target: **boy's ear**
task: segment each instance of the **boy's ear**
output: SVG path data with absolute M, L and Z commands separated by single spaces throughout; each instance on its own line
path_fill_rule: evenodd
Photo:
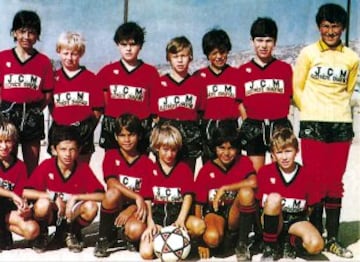
M 51 149 L 51 155 L 53 156 L 57 156 L 57 153 L 54 146 L 52 144 Z

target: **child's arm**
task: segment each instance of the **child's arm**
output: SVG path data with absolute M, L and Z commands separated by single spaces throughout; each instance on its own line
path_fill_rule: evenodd
M 186 229 L 185 224 L 186 219 L 189 213 L 192 203 L 192 197 L 190 194 L 186 194 L 188 195 L 185 195 L 183 200 L 182 205 L 180 212 L 176 221 L 174 222 L 175 226 L 180 227 L 184 229 Z
M 148 210 L 147 219 L 147 227 L 143 233 L 141 237 L 143 241 L 145 241 L 149 242 L 153 240 L 153 236 L 157 233 L 157 227 L 152 217 L 152 209 L 151 204 L 152 206 L 152 201 L 148 200 L 145 201 Z

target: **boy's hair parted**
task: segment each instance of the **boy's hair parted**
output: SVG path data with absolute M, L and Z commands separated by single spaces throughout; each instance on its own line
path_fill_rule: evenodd
M 273 134 L 270 143 L 270 151 L 273 152 L 276 150 L 284 149 L 284 148 L 289 146 L 295 148 L 298 152 L 299 148 L 298 140 L 292 129 L 288 128 L 278 128 Z
M 0 116 L 0 138 L 4 139 L 11 139 L 16 145 L 18 141 L 18 133 L 17 129 L 14 124 L 4 118 L 5 117 Z
M 142 126 L 141 121 L 138 117 L 132 114 L 123 114 L 121 115 L 115 119 L 115 125 L 114 129 L 115 135 L 118 135 L 122 130 L 124 128 L 131 133 L 133 133 L 137 134 L 140 139 L 143 135 L 144 130 Z
M 273 37 L 276 43 L 277 39 L 278 29 L 276 23 L 272 18 L 266 17 L 259 17 L 251 24 L 250 34 L 253 41 L 255 37 Z
M 11 34 L 17 30 L 22 28 L 34 30 L 37 34 L 37 39 L 39 40 L 40 39 L 41 29 L 41 22 L 40 18 L 36 12 L 29 10 L 19 10 L 15 15 L 13 19 L 12 27 L 10 31 Z M 14 41 L 16 41 L 16 39 L 14 36 Z
M 121 41 L 127 41 L 131 39 L 135 41 L 134 42 L 142 47 L 145 41 L 145 37 L 146 31 L 145 33 L 145 28 L 140 27 L 137 23 L 133 22 L 129 22 L 122 24 L 117 28 L 113 38 L 114 42 L 118 45 Z
M 208 58 L 208 56 L 213 50 L 217 49 L 221 52 L 230 52 L 232 47 L 231 41 L 228 35 L 224 30 L 220 29 L 213 29 L 205 33 L 205 34 L 202 39 L 202 46 L 203 52 Z
M 225 124 L 225 123 L 215 128 L 211 135 L 212 139 L 211 140 L 211 149 L 215 154 L 216 150 L 216 146 L 220 146 L 224 143 L 230 143 L 232 147 L 237 148 L 239 151 L 241 146 L 240 140 L 240 136 L 238 132 L 233 126 L 234 125 Z
M 51 146 L 56 147 L 60 142 L 69 140 L 71 141 L 75 141 L 78 147 L 82 146 L 81 142 L 81 138 L 79 132 L 75 126 L 68 126 L 58 125 L 60 126 L 55 126 L 53 131 L 51 139 L 48 141 L 52 141 L 52 142 Z
M 76 51 L 82 56 L 85 52 L 86 47 L 85 44 L 85 40 L 82 34 L 81 34 L 77 32 L 65 32 L 61 33 L 56 44 L 56 52 L 60 54 L 61 49 L 66 48 Z
M 158 151 L 161 146 L 164 145 L 168 146 L 173 149 L 177 149 L 179 151 L 181 150 L 183 141 L 182 140 L 182 136 L 180 132 L 177 128 L 170 124 L 166 122 L 162 124 L 155 127 L 152 132 L 150 138 L 150 147 L 153 152 L 154 152 Z
M 169 54 L 175 54 L 187 48 L 189 51 L 190 58 L 192 61 L 193 55 L 193 50 L 191 42 L 184 36 L 179 36 L 171 39 L 168 43 L 166 47 L 166 60 L 169 61 Z
M 347 28 L 348 20 L 348 15 L 344 8 L 337 4 L 330 3 L 320 6 L 316 15 L 316 22 L 318 27 L 320 27 L 321 22 L 324 21 L 328 21 L 331 23 L 340 23 L 343 27 L 344 29 Z

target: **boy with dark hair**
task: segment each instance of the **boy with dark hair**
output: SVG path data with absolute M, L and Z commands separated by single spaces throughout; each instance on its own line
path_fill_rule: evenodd
M 229 65 L 227 59 L 232 47 L 230 39 L 227 33 L 221 29 L 212 29 L 203 35 L 202 44 L 203 52 L 210 63 L 207 67 L 200 69 L 194 74 L 198 77 L 201 85 L 203 102 L 201 127 L 203 142 L 203 163 L 214 156 L 211 151 L 209 142 L 212 138 L 212 133 L 215 128 L 224 123 L 232 125 L 235 130 L 239 128 L 238 120 L 240 116 L 240 110 L 239 106 L 240 102 L 239 95 L 237 70 Z
M 145 129 L 145 135 L 144 139 L 148 140 L 152 122 L 150 115 L 150 93 L 159 86 L 159 75 L 155 67 L 145 63 L 138 57 L 144 42 L 145 30 L 136 23 L 132 22 L 128 22 L 119 26 L 116 31 L 113 40 L 118 47 L 121 55 L 120 61 L 115 62 L 105 66 L 99 71 L 97 75 L 99 83 L 104 94 L 104 117 L 102 123 L 100 138 L 100 144 L 105 150 L 119 147 L 114 137 L 114 126 L 115 118 L 122 114 L 127 113 L 133 114 L 140 118 Z
M 83 248 L 84 244 L 81 233 L 82 228 L 89 225 L 95 218 L 97 214 L 98 207 L 96 202 L 100 202 L 103 198 L 104 194 L 104 189 L 87 163 L 81 161 L 77 161 L 80 148 L 80 136 L 74 126 L 57 126 L 53 133 L 52 142 L 54 157 L 45 160 L 34 170 L 27 183 L 24 192 L 24 196 L 28 199 L 34 201 L 33 213 L 34 219 L 40 224 L 40 234 L 33 244 L 34 251 L 41 252 L 46 250 L 48 243 L 48 225 L 56 225 L 56 229 L 55 240 L 60 241 L 61 246 L 65 240 L 65 245 L 73 252 L 81 252 Z
M 40 148 L 40 141 L 45 138 L 44 127 L 44 119 L 43 110 L 51 99 L 51 92 L 53 88 L 53 74 L 51 60 L 43 54 L 38 52 L 34 47 L 39 38 L 41 31 L 41 22 L 39 16 L 33 11 L 21 10 L 14 16 L 11 34 L 14 38 L 16 45 L 14 48 L 0 52 L 0 77 L 1 99 L 0 112 L 18 128 L 19 136 L 19 142 L 21 143 L 23 156 L 29 176 L 38 163 Z
M 251 27 L 250 33 L 256 56 L 250 61 L 244 64 L 239 67 L 238 77 L 240 81 L 241 94 L 240 95 L 244 110 L 241 111 L 243 122 L 240 131 L 243 146 L 254 165 L 255 170 L 258 171 L 265 163 L 265 155 L 267 151 L 271 135 L 276 129 L 283 126 L 291 128 L 291 124 L 287 117 L 289 112 L 292 94 L 292 70 L 290 65 L 274 57 L 273 52 L 276 45 L 278 31 L 275 21 L 267 17 L 260 17 L 254 21 Z
M 303 167 L 294 160 L 299 150 L 298 141 L 292 130 L 288 128 L 283 128 L 275 132 L 270 143 L 270 149 L 274 162 L 264 166 L 260 170 L 257 175 L 258 185 L 256 196 L 263 211 L 262 217 L 264 249 L 263 250 L 263 258 L 268 259 L 272 258 L 275 260 L 281 256 L 288 259 L 294 259 L 299 254 L 305 251 L 311 254 L 315 254 L 320 253 L 324 245 L 323 239 L 314 226 L 308 220 L 308 211 L 315 205 L 317 200 L 311 178 L 311 170 Z M 280 240 L 286 240 L 283 244 L 280 249 Z M 282 248 L 283 254 L 278 253 Z
M 341 40 L 341 35 L 347 26 L 348 16 L 344 8 L 336 4 L 324 4 L 317 10 L 316 21 L 320 35 L 320 40 L 302 49 L 295 64 L 294 75 L 294 101 L 300 112 L 300 126 L 301 150 L 303 163 L 315 173 L 312 177 L 318 188 L 319 198 L 321 202 L 314 210 L 310 219 L 322 235 L 324 230 L 322 221 L 324 206 L 326 213 L 326 221 L 327 241 L 324 249 L 341 257 L 352 258 L 352 252 L 344 247 L 338 239 L 341 205 L 344 190 L 342 180 L 346 168 L 351 142 L 354 135 L 352 124 L 352 115 L 350 102 L 356 83 L 359 65 L 359 57 L 354 51 L 344 45 Z
M 209 161 L 201 168 L 195 181 L 196 195 L 196 200 L 195 215 L 203 219 L 206 225 L 206 229 L 202 237 L 204 245 L 200 244 L 198 248 L 199 255 L 201 259 L 210 258 L 210 248 L 217 248 L 223 241 L 226 253 L 230 247 L 235 247 L 236 256 L 238 261 L 245 261 L 251 258 L 248 235 L 251 231 L 252 227 L 256 222 L 257 212 L 255 198 L 255 190 L 257 187 L 256 175 L 252 163 L 248 157 L 239 154 L 239 136 L 237 131 L 230 125 L 225 125 L 214 129 L 211 148 L 214 152 L 215 158 Z

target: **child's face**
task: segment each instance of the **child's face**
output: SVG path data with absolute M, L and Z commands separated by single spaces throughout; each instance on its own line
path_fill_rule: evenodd
M 81 56 L 79 52 L 70 48 L 61 48 L 59 54 L 62 66 L 66 69 L 70 71 L 77 70 L 79 67 L 80 60 Z
M 76 141 L 70 140 L 64 140 L 57 144 L 55 148 L 58 164 L 59 166 L 64 167 L 71 168 L 75 162 L 78 157 L 79 151 L 78 145 L 77 145 Z
M 137 45 L 134 40 L 130 39 L 131 40 L 122 40 L 118 45 L 122 59 L 126 62 L 130 64 L 134 64 L 137 62 L 139 53 L 141 49 L 141 47 L 138 43 Z
M 266 60 L 272 57 L 272 53 L 274 49 L 275 45 L 275 39 L 272 37 L 255 37 L 253 40 L 253 44 L 256 55 L 260 60 Z
M 137 147 L 138 141 L 139 139 L 138 134 L 129 132 L 127 129 L 123 128 L 122 128 L 121 132 L 116 135 L 116 139 L 121 150 L 121 151 L 129 154 L 137 151 Z
M 169 53 L 168 58 L 173 71 L 175 71 L 177 74 L 181 75 L 188 72 L 189 65 L 192 59 L 190 55 L 190 51 L 189 48 L 185 48 L 180 51 L 176 53 Z
M 273 160 L 276 161 L 283 171 L 287 172 L 291 172 L 294 170 L 295 166 L 295 158 L 297 154 L 297 150 L 292 146 L 286 146 L 283 148 L 279 148 L 273 149 L 271 155 L 272 153 Z
M 31 50 L 36 42 L 38 38 L 38 35 L 36 31 L 32 29 L 26 28 L 19 28 L 13 32 L 14 36 L 15 39 L 16 37 L 17 45 L 20 47 L 25 50 Z
M 167 145 L 161 145 L 158 152 L 158 155 L 160 162 L 169 166 L 173 166 L 174 165 L 176 161 L 176 157 L 178 152 L 178 149 L 171 147 Z
M 8 158 L 13 150 L 15 145 L 14 141 L 11 138 L 2 136 L 1 138 L 0 136 L 0 160 L 4 160 Z
M 340 43 L 343 30 L 343 26 L 339 23 L 332 23 L 328 21 L 322 21 L 320 24 L 319 29 L 321 37 L 322 40 L 330 47 L 335 47 Z
M 225 166 L 232 164 L 238 154 L 238 149 L 233 146 L 228 142 L 226 142 L 218 146 L 216 146 L 216 155 L 218 160 Z
M 210 61 L 210 66 L 218 70 L 221 70 L 225 65 L 227 61 L 228 55 L 228 51 L 220 51 L 220 50 L 216 48 L 211 52 L 209 53 L 208 57 L 209 63 Z

